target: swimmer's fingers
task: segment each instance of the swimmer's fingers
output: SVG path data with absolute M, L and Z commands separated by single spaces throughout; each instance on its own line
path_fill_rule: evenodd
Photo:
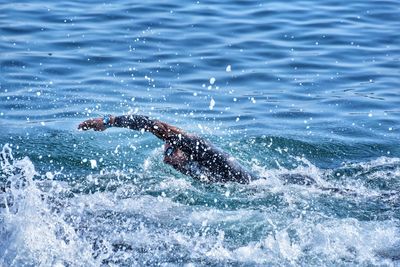
M 106 128 L 103 122 L 103 119 L 101 118 L 98 118 L 94 119 L 90 119 L 83 122 L 79 124 L 78 129 L 84 131 L 92 129 L 96 131 L 102 131 L 106 130 Z

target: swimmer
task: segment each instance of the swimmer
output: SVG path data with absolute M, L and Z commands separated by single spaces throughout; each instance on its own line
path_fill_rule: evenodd
M 192 134 L 187 133 L 176 127 L 160 121 L 151 119 L 146 116 L 138 115 L 116 116 L 109 115 L 102 118 L 89 119 L 79 124 L 78 129 L 83 130 L 88 130 L 103 131 L 110 127 L 118 127 L 127 128 L 132 130 L 149 132 L 165 142 L 164 147 L 164 162 L 184 174 L 206 182 L 236 182 L 244 184 L 249 183 L 253 176 L 238 163 L 233 157 L 217 148 L 205 139 Z

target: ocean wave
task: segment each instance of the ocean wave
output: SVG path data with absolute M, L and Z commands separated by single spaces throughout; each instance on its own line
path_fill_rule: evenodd
M 400 243 L 398 223 L 400 218 L 392 216 L 400 209 L 397 184 L 391 189 L 367 188 L 347 182 L 353 178 L 358 182 L 360 173 L 366 175 L 363 183 L 385 173 L 384 180 L 399 179 L 400 159 L 384 157 L 362 163 L 348 164 L 345 168 L 353 168 L 356 175 L 341 177 L 332 182 L 332 176 L 337 177 L 338 170 L 323 170 L 313 165 L 305 159 L 297 158 L 305 165 L 291 170 L 283 168 L 270 171 L 254 164 L 253 169 L 265 176 L 248 184 L 204 185 L 168 175 L 160 176 L 158 181 L 146 182 L 146 171 L 135 177 L 140 180 L 130 179 L 131 173 L 123 171 L 88 176 L 84 179 L 92 181 L 78 187 L 87 186 L 91 188 L 77 190 L 77 185 L 55 180 L 52 172 L 40 175 L 29 158 L 13 158 L 10 145 L 5 145 L 2 150 L 1 177 L 2 186 L 0 216 L 1 225 L 0 232 L 0 264 L 8 266 L 17 266 L 21 264 L 73 266 L 97 266 L 111 264 L 160 264 L 170 262 L 197 264 L 218 263 L 222 264 L 283 265 L 333 265 L 349 263 L 367 265 L 396 264 L 400 257 L 396 250 Z M 309 176 L 315 180 L 315 184 L 288 184 L 281 177 L 290 174 Z M 113 186 L 100 187 L 96 181 L 121 181 Z M 154 172 L 160 167 L 156 164 L 147 164 L 147 172 Z M 335 186 L 343 190 L 339 193 L 322 189 Z M 151 161 L 155 157 L 151 155 L 142 162 Z M 389 191 L 394 193 L 395 197 L 386 195 Z M 374 202 L 381 204 L 375 208 Z M 389 168 L 391 172 L 382 172 Z

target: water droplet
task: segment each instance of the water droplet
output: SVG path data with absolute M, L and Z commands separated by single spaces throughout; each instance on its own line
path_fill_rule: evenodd
M 91 161 L 90 159 L 91 168 L 93 169 L 97 167 L 97 163 L 96 160 L 92 159 Z
M 212 111 L 215 105 L 215 101 L 212 97 L 210 101 L 209 107 L 210 111 L 211 109 Z
M 46 172 L 46 174 L 45 174 L 47 179 L 53 179 L 54 177 L 54 175 L 50 172 Z

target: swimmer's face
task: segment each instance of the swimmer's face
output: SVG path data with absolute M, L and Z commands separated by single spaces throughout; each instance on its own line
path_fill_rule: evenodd
M 183 171 L 185 166 L 188 161 L 188 157 L 183 151 L 178 148 L 174 147 L 169 144 L 165 144 L 164 147 L 164 162 L 170 165 L 176 169 L 180 171 Z

